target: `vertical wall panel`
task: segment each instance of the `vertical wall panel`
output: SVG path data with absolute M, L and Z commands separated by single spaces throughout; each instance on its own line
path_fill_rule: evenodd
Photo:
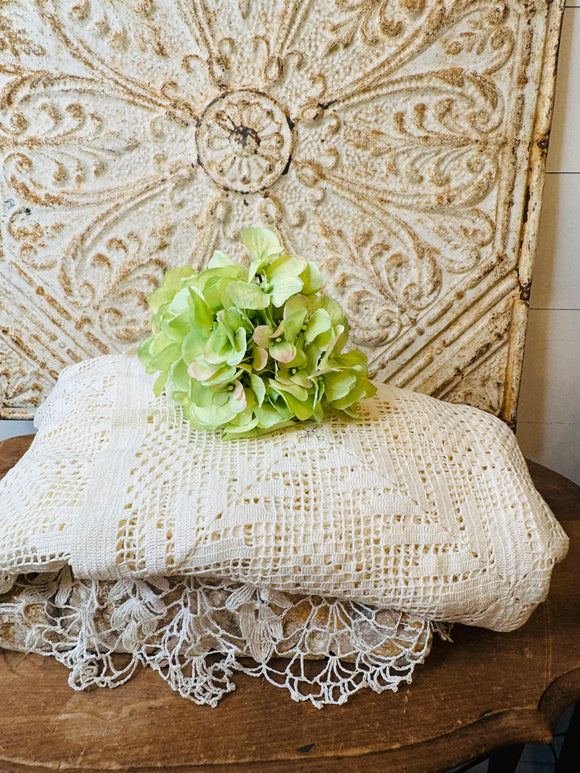
M 526 455 L 580 483 L 580 141 L 578 133 L 580 122 L 580 8 L 577 3 L 570 3 L 565 10 L 558 72 L 554 118 L 547 166 L 550 171 L 546 179 L 538 242 L 519 406 L 517 437 Z

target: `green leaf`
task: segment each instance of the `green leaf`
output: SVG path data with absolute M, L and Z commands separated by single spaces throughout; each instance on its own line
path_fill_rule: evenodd
M 234 335 L 233 350 L 227 361 L 228 365 L 237 365 L 244 359 L 247 350 L 246 331 L 245 329 L 240 327 L 236 331 Z
M 175 343 L 163 330 L 154 336 L 150 346 L 150 353 L 153 358 L 162 351 Z
M 279 370 L 276 379 L 279 382 L 285 384 L 295 384 L 306 389 L 310 389 L 315 385 L 313 381 L 305 371 L 294 368 L 289 369 Z
M 305 310 L 305 318 L 311 310 L 311 301 L 305 294 L 295 294 L 285 303 L 283 313 L 284 318 L 289 317 L 298 311 Z
M 290 410 L 301 421 L 305 421 L 313 417 L 314 410 L 314 397 L 309 395 L 305 400 L 298 399 L 290 393 L 285 393 L 284 397 Z
M 175 293 L 182 288 L 182 279 L 187 279 L 196 275 L 196 271 L 190 266 L 182 266 L 171 269 L 166 273 L 163 280 L 163 287 Z
M 215 374 L 204 383 L 208 385 L 215 385 L 228 384 L 235 380 L 238 374 L 238 370 L 234 367 L 225 365 L 215 370 Z
M 203 429 L 216 429 L 232 420 L 236 414 L 231 408 L 226 396 L 224 398 L 228 401 L 223 405 L 219 405 L 215 402 L 211 405 L 207 407 L 203 406 L 191 405 L 191 411 Z
M 190 309 L 190 290 L 186 287 L 180 289 L 175 295 L 165 311 L 165 315 L 177 316 Z
M 292 395 L 296 400 L 305 401 L 308 399 L 309 394 L 307 390 L 295 384 L 283 384 L 274 379 L 269 379 L 269 386 L 277 393 L 285 399 L 288 394 Z
M 301 257 L 297 256 L 281 255 L 271 263 L 267 271 L 267 276 L 270 282 L 274 283 L 275 280 L 285 277 L 290 276 L 298 277 L 307 268 L 307 262 Z
M 229 405 L 230 397 L 228 393 L 224 391 L 217 391 L 213 396 L 213 401 L 210 408 L 217 407 L 221 408 Z
M 361 350 L 352 350 L 333 358 L 333 363 L 342 368 L 347 368 L 355 370 L 360 373 L 364 373 L 366 376 L 368 365 L 367 356 Z
M 204 352 L 205 359 L 210 363 L 218 364 L 226 362 L 228 357 L 231 355 L 233 348 L 229 330 L 222 324 L 218 324 L 207 340 Z
M 233 277 L 216 276 L 209 279 L 207 283 L 204 285 L 202 293 L 205 300 L 214 313 L 224 308 L 224 300 L 228 300 L 227 291 L 228 286 L 237 278 Z
M 296 354 L 294 358 L 291 362 L 291 367 L 298 369 L 305 369 L 312 373 L 315 369 L 309 365 L 311 358 L 315 363 L 318 361 L 318 357 L 316 356 L 312 358 L 310 356 L 312 353 L 312 347 L 310 347 L 307 355 L 304 350 L 297 349 Z
M 255 417 L 249 420 L 244 420 L 247 418 L 242 414 L 238 414 L 231 422 L 224 426 L 223 435 L 225 440 L 236 438 L 251 437 L 257 434 L 254 430 L 258 424 L 258 418 Z
M 342 399 L 338 398 L 332 402 L 333 407 L 339 410 L 347 410 L 352 405 L 367 396 L 367 384 L 371 384 L 371 387 L 376 391 L 372 384 L 367 380 L 360 379 L 352 390 L 346 395 Z M 371 394 L 374 393 L 371 388 Z
M 216 364 L 221 363 L 233 366 L 239 364 L 245 356 L 246 352 L 246 331 L 243 327 L 237 329 L 234 333 L 224 322 L 223 316 L 217 326 L 208 339 L 204 351 L 204 357 L 208 363 L 212 363 Z
M 303 286 L 303 282 L 299 275 L 304 270 L 307 265 L 303 258 L 283 255 L 273 261 L 267 271 L 267 276 L 269 281 L 272 286 L 272 301 L 274 306 L 278 307 L 282 305 L 294 294 L 301 292 Z
M 220 314 L 218 311 L 218 316 L 222 322 L 232 330 L 236 330 L 241 327 L 247 328 L 250 332 L 253 328 L 249 322 L 246 314 L 235 307 L 230 307 Z
M 194 269 L 188 265 L 171 269 L 164 276 L 162 285 L 151 293 L 147 299 L 150 307 L 155 313 L 164 305 L 170 302 L 182 286 L 182 280 L 195 275 Z
M 330 316 L 333 326 L 341 325 L 346 326 L 347 324 L 346 318 L 340 304 L 336 301 L 327 296 L 323 295 L 315 298 L 313 302 L 313 310 L 320 309 L 324 309 Z
M 199 360 L 191 362 L 187 369 L 187 371 L 190 377 L 199 381 L 203 382 L 207 381 L 217 374 L 216 373 L 221 370 L 220 365 L 210 364 Z
M 150 294 L 147 298 L 148 305 L 152 309 L 153 313 L 157 313 L 161 308 L 161 307 L 170 303 L 175 293 L 166 289 L 165 287 L 159 287 Z
M 275 405 L 269 401 L 265 401 L 262 406 L 256 407 L 255 413 L 259 423 L 259 427 L 270 430 L 281 425 L 288 426 L 287 422 L 292 419 L 292 413 L 285 404 L 281 406 Z

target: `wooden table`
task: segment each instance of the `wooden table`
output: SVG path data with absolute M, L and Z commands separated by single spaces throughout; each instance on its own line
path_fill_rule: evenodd
M 103 689 L 77 694 L 68 687 L 66 669 L 50 658 L 3 651 L 0 655 L 0 772 L 5 773 L 34 770 L 115 771 L 184 773 L 191 771 L 270 773 L 415 771 L 421 773 L 445 770 L 499 747 L 533 741 L 549 741 L 562 710 L 580 700 L 580 487 L 535 463 L 529 465 L 536 484 L 572 539 L 568 558 L 555 569 L 549 599 L 537 609 L 527 624 L 513 633 L 504 634 L 458 625 L 454 629 L 452 644 L 437 640 L 425 665 L 417 668 L 413 685 L 380 695 L 365 689 L 343 706 L 316 710 L 309 705 L 293 703 L 286 692 L 260 680 L 237 675 L 237 691 L 224 699 L 216 709 L 200 707 L 178 696 L 153 672 L 145 669 L 133 681 L 113 691 Z M 15 463 L 32 441 L 30 436 L 0 442 L 0 476 Z

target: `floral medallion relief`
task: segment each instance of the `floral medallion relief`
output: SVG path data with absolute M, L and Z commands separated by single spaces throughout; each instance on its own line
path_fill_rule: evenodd
M 209 104 L 200 118 L 197 137 L 198 162 L 217 187 L 227 191 L 248 194 L 268 190 L 278 179 L 289 165 L 292 148 L 292 124 L 280 106 L 270 97 L 252 90 L 242 90 L 225 93 Z
M 470 401 L 500 412 L 508 351 L 513 300 L 518 289 L 516 269 L 525 178 L 518 182 L 513 169 L 528 162 L 518 149 L 530 139 L 548 7 L 508 0 L 486 3 L 475 0 L 250 0 L 205 2 L 201 0 L 9 0 L 0 7 L 0 147 L 2 154 L 2 281 L 7 290 L 0 301 L 0 336 L 14 358 L 20 353 L 50 380 L 67 362 L 126 347 L 143 336 L 148 316 L 145 299 L 167 268 L 187 262 L 201 268 L 217 246 L 235 254 L 240 229 L 248 223 L 276 228 L 289 248 L 318 260 L 325 272 L 327 292 L 341 299 L 351 323 L 353 345 L 364 347 L 377 377 L 453 398 L 452 379 L 476 367 L 478 350 L 495 363 L 494 386 L 463 389 Z M 25 389 L 10 398 L 9 415 L 25 414 L 32 404 Z M 473 326 L 481 331 L 482 340 L 473 340 Z

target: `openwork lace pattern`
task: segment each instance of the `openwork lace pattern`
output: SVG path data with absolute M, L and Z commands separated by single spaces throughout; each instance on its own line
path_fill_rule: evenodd
M 85 361 L 63 371 L 59 378 L 58 387 L 37 410 L 34 423 L 45 428 L 35 436 L 33 444 L 18 463 L 0 483 L 0 530 L 1 538 L 0 577 L 0 592 L 11 585 L 17 572 L 45 571 L 62 566 L 70 557 L 70 532 L 76 515 L 83 506 L 97 454 L 107 446 L 111 438 L 111 418 L 118 389 L 118 379 L 106 359 Z
M 75 579 L 68 566 L 59 571 L 19 576 L 10 592 L 0 596 L 0 647 L 52 656 L 70 669 L 69 682 L 72 688 L 115 687 L 127 682 L 143 665 L 155 669 L 177 693 L 199 704 L 215 706 L 223 696 L 235 689 L 235 676 L 237 672 L 263 677 L 275 685 L 286 689 L 295 701 L 311 701 L 316 707 L 344 703 L 349 696 L 366 686 L 379 693 L 411 681 L 415 666 L 423 662 L 431 647 L 433 624 L 423 618 L 354 602 L 291 595 L 254 586 L 188 577 L 178 578 L 151 577 L 146 580 L 93 581 Z
M 339 598 L 437 620 L 458 621 L 508 631 L 522 624 L 547 593 L 553 564 L 565 555 L 568 539 L 533 486 L 525 462 L 509 429 L 497 418 L 471 407 L 448 404 L 420 394 L 381 384 L 375 397 L 361 402 L 359 420 L 332 414 L 322 424 L 308 423 L 259 438 L 222 440 L 218 432 L 196 432 L 169 398 L 152 396 L 152 381 L 134 356 L 110 355 L 67 368 L 37 418 L 39 433 L 26 457 L 0 482 L 0 568 L 6 589 L 18 574 L 30 571 L 53 571 L 69 563 L 77 578 L 110 582 L 164 576 L 212 577 L 287 593 Z

